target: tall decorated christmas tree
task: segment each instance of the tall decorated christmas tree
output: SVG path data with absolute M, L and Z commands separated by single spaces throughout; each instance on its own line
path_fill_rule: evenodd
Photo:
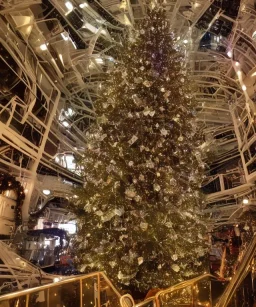
M 193 97 L 193 88 L 190 82 L 184 57 L 177 46 L 166 17 L 164 8 L 159 5 L 154 8 L 149 8 L 147 17 L 137 25 L 132 34 L 125 40 L 114 68 L 108 75 L 101 98 L 95 105 L 97 116 L 97 122 L 87 134 L 88 141 L 82 164 L 84 171 L 85 186 L 77 192 L 78 198 L 73 208 L 78 220 L 78 232 L 76 242 L 78 261 L 81 271 L 103 270 L 110 278 L 115 284 L 132 286 L 144 292 L 153 287 L 167 287 L 180 281 L 202 273 L 202 261 L 205 251 L 204 235 L 205 227 L 200 212 L 202 204 L 200 187 L 204 166 L 202 159 L 202 137 L 197 128 L 196 121 L 196 102 Z

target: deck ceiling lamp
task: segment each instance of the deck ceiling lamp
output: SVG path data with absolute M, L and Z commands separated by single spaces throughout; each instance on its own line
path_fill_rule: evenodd
M 51 191 L 47 189 L 44 189 L 43 192 L 44 195 L 50 195 L 51 193 Z
M 69 123 L 67 121 L 63 121 L 62 124 L 64 127 L 69 127 Z
M 47 45 L 45 44 L 41 44 L 40 47 L 41 50 L 43 51 L 47 50 Z

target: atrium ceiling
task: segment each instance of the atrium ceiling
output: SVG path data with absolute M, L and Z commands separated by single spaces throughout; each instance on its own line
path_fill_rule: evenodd
M 140 0 L 67 1 L 63 0 L 1 0 L 0 6 L 0 167 L 2 172 L 12 173 L 24 185 L 26 197 L 23 209 L 23 221 L 28 221 L 29 212 L 38 210 L 37 204 L 44 204 L 55 197 L 68 198 L 72 193 L 72 187 L 82 183 L 79 167 L 76 163 L 83 154 L 86 141 L 86 133 L 95 116 L 93 104 L 99 94 L 104 74 L 114 63 L 116 46 L 120 44 L 125 27 L 131 26 L 145 14 L 144 2 Z M 251 0 L 242 1 L 234 0 L 230 6 L 230 0 L 165 0 L 166 10 L 179 45 L 185 50 L 188 65 L 198 86 L 195 95 L 199 102 L 198 111 L 198 120 L 204 128 L 206 141 L 214 147 L 213 158 L 207 170 L 203 189 L 207 196 L 207 211 L 211 213 L 213 226 L 234 222 L 235 212 L 240 212 L 244 210 L 243 198 L 250 199 L 247 205 L 253 207 L 256 203 L 254 184 L 256 177 L 256 112 L 255 108 L 256 96 L 256 9 L 255 2 Z

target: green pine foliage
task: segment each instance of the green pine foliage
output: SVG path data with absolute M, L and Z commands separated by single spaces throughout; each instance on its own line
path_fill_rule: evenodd
M 98 116 L 97 121 L 87 134 L 88 142 L 82 163 L 85 183 L 83 188 L 75 193 L 79 196 L 72 210 L 77 214 L 78 228 L 76 247 L 78 262 L 81 270 L 86 272 L 96 270 L 103 270 L 114 283 L 121 285 L 129 285 L 143 292 L 153 287 L 163 288 L 202 273 L 203 268 L 201 260 L 205 253 L 205 242 L 204 238 L 205 226 L 200 212 L 202 204 L 200 189 L 204 168 L 202 160 L 202 135 L 198 131 L 195 119 L 196 102 L 193 97 L 193 89 L 187 71 L 184 57 L 177 47 L 163 8 L 154 8 L 148 11 L 148 15 L 137 27 L 119 50 L 119 58 L 114 68 L 108 75 L 101 98 L 94 106 Z

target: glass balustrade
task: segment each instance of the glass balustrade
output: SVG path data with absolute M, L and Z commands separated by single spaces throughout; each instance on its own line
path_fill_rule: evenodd
M 121 307 L 119 300 L 121 296 L 106 276 L 102 273 L 96 273 L 92 274 L 84 275 L 70 278 L 65 278 L 55 283 L 40 286 L 35 288 L 19 291 L 1 296 L 0 299 L 0 307 L 76 307 Z
M 121 296 L 104 273 L 95 273 L 91 274 L 65 278 L 55 283 L 44 285 L 34 288 L 20 291 L 0 296 L 0 307 L 78 307 L 76 306 L 85 307 L 148 307 L 208 307 L 212 306 L 212 297 L 216 282 L 222 283 L 208 273 L 193 279 L 186 281 L 162 291 L 158 292 L 155 296 L 149 298 L 135 305 L 132 299 L 128 301 L 122 298 L 122 306 L 120 302 Z M 219 289 L 219 284 L 217 288 Z
M 162 307 L 210 307 L 214 305 L 212 301 L 213 295 L 216 295 L 216 283 L 218 283 L 217 289 L 220 289 L 223 282 L 218 280 L 214 277 L 209 274 L 206 274 L 184 282 L 165 290 L 161 291 L 156 294 L 155 301 L 152 302 L 152 305 L 139 305 L 137 306 Z M 220 295 L 220 293 L 217 294 Z

